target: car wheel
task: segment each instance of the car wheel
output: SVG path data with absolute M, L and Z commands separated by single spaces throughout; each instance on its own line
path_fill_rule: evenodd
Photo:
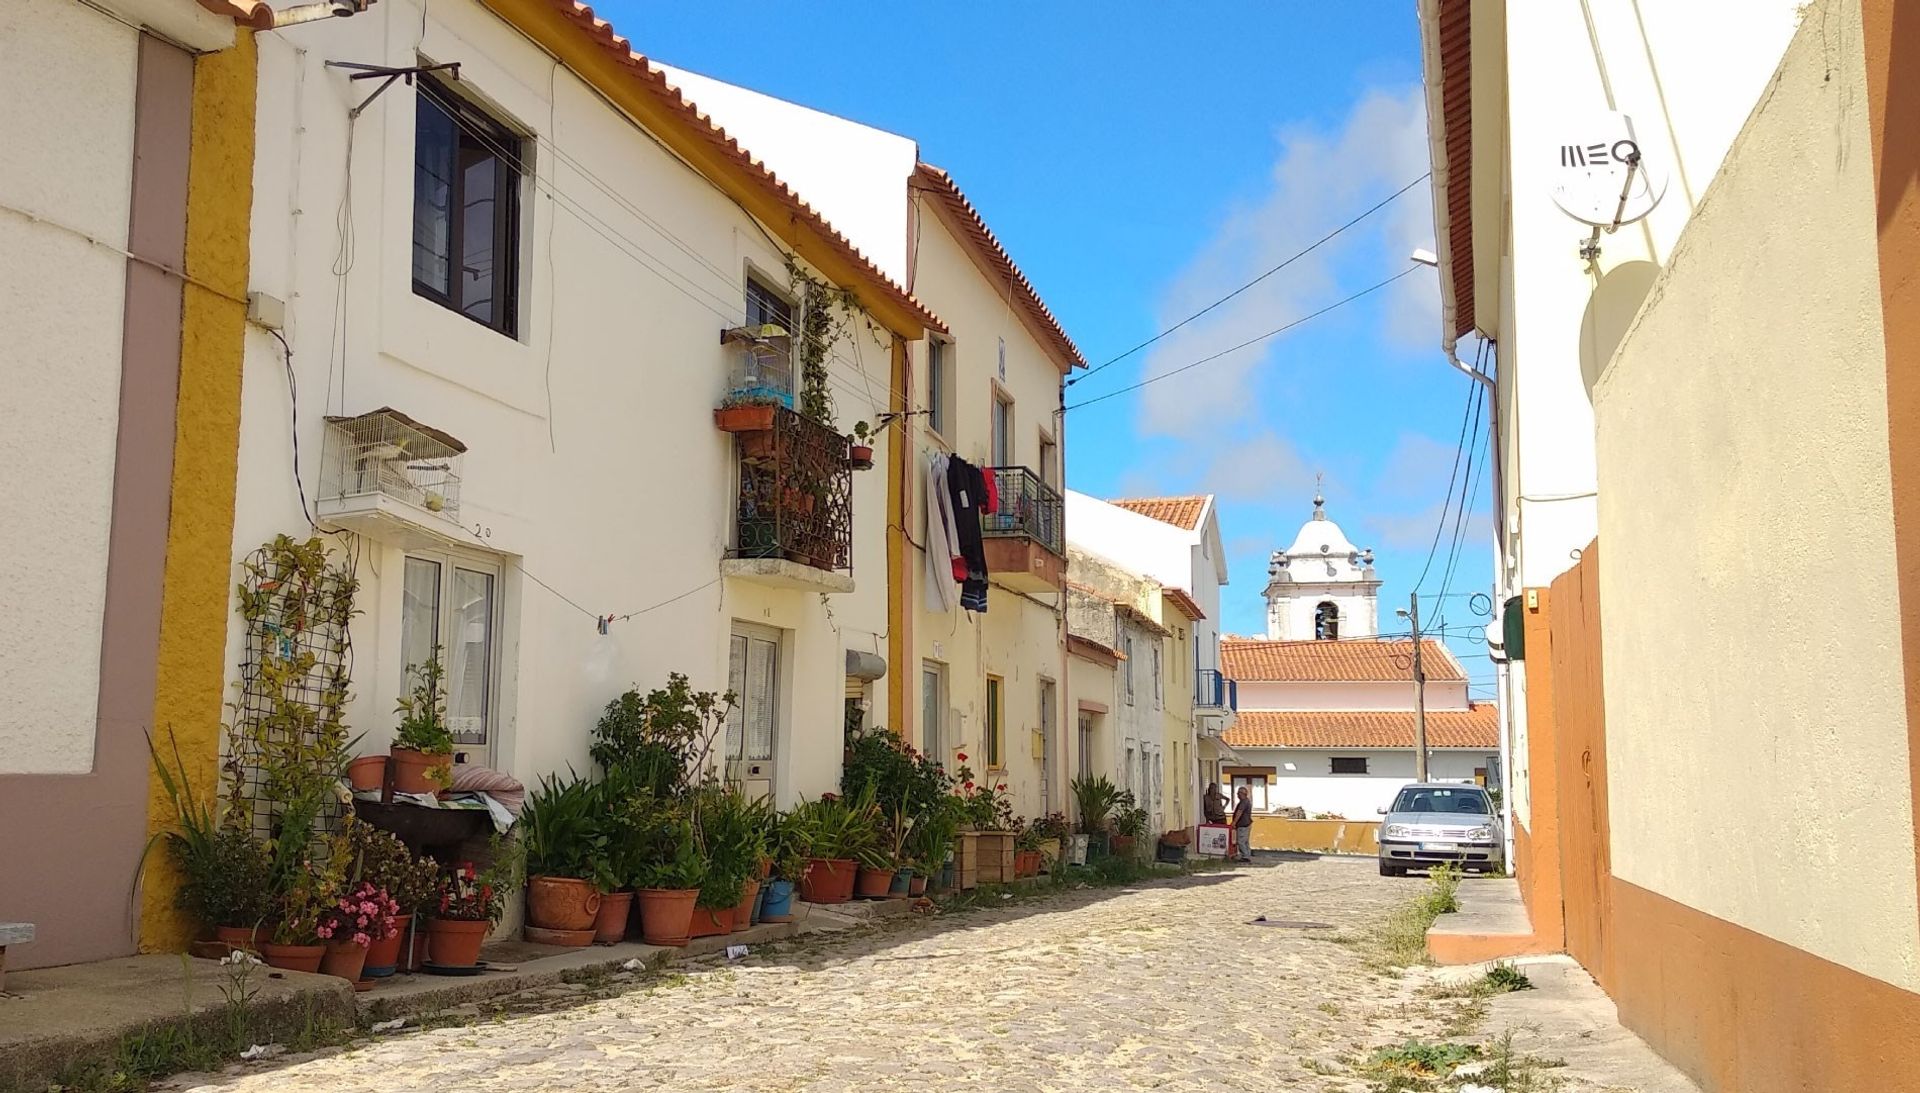
M 1379 872 L 1381 876 L 1388 877 L 1403 876 L 1405 873 L 1405 868 L 1388 864 L 1385 860 L 1379 861 Z

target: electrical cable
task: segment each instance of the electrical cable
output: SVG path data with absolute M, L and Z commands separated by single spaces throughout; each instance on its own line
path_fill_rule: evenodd
M 1481 392 L 1482 384 L 1469 383 L 1453 460 L 1442 508 L 1423 568 L 1414 588 L 1415 594 L 1420 591 L 1430 571 L 1451 505 L 1460 462 L 1465 447 L 1469 421 Z
M 1275 329 L 1208 356 L 1113 391 L 1092 397 L 1065 407 L 1069 411 L 1096 404 L 1176 375 L 1271 338 L 1376 292 L 1422 268 L 1416 264 L 1394 275 Z
M 1164 338 L 1250 289 L 1364 220 L 1431 176 L 1428 172 L 1411 181 L 1358 215 L 1256 277 L 1203 308 L 1120 354 L 1066 381 L 1066 385 L 1070 386 L 1130 356 Z
M 303 513 L 310 528 L 318 530 L 319 526 L 315 519 L 305 491 L 300 465 L 300 453 L 298 423 L 297 381 L 293 361 L 294 354 L 289 344 L 279 331 L 271 328 L 263 328 L 282 346 L 284 363 L 289 386 L 290 406 L 290 428 L 292 459 L 292 471 Z

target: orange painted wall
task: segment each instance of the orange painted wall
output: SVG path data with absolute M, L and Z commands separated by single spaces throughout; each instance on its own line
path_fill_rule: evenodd
M 1612 981 L 1609 919 L 1611 912 L 1610 838 L 1607 811 L 1605 707 L 1602 685 L 1601 620 L 1598 580 L 1599 545 L 1596 540 L 1583 551 L 1580 563 L 1554 581 L 1547 598 L 1552 605 L 1549 622 L 1554 738 L 1552 751 L 1558 813 L 1566 948 L 1606 988 Z M 1535 762 L 1536 786 L 1542 764 Z
M 1522 606 L 1526 648 L 1526 691 L 1530 806 L 1529 825 L 1516 825 L 1517 877 L 1535 937 L 1556 951 L 1565 944 L 1562 850 L 1560 844 L 1560 793 L 1556 750 L 1559 745 L 1551 638 L 1552 596 L 1548 589 L 1527 590 L 1534 606 Z

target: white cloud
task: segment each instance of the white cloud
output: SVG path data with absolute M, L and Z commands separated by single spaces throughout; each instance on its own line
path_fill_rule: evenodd
M 1377 89 L 1364 95 L 1334 132 L 1301 124 L 1282 129 L 1269 189 L 1253 203 L 1233 210 L 1162 295 L 1159 319 L 1169 326 L 1274 266 L 1428 169 L 1424 101 L 1417 85 L 1394 90 Z M 1144 374 L 1157 375 L 1265 333 L 1406 266 L 1410 249 L 1432 244 L 1430 198 L 1418 185 L 1375 216 L 1155 345 L 1145 357 Z M 1140 423 L 1143 433 L 1218 442 L 1223 424 L 1275 412 L 1271 400 L 1261 398 L 1255 376 L 1284 337 L 1226 355 L 1179 379 L 1156 384 L 1143 394 Z M 1439 323 L 1432 274 L 1424 271 L 1396 283 L 1389 297 L 1388 335 L 1432 342 Z M 1355 254 L 1380 274 L 1350 283 L 1335 275 L 1335 261 Z

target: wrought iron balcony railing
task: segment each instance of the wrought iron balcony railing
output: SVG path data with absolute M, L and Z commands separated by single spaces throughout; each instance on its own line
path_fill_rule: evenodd
M 1226 678 L 1218 669 L 1199 669 L 1196 674 L 1195 706 L 1224 709 L 1237 712 L 1237 681 Z
M 792 409 L 773 407 L 772 429 L 734 434 L 740 463 L 734 558 L 783 558 L 822 570 L 852 572 L 852 474 L 847 436 Z
M 982 516 L 982 534 L 986 537 L 1025 537 L 1061 557 L 1065 556 L 1063 498 L 1059 491 L 1045 482 L 1034 471 L 1022 466 L 985 468 L 995 477 L 998 504 L 996 512 Z

